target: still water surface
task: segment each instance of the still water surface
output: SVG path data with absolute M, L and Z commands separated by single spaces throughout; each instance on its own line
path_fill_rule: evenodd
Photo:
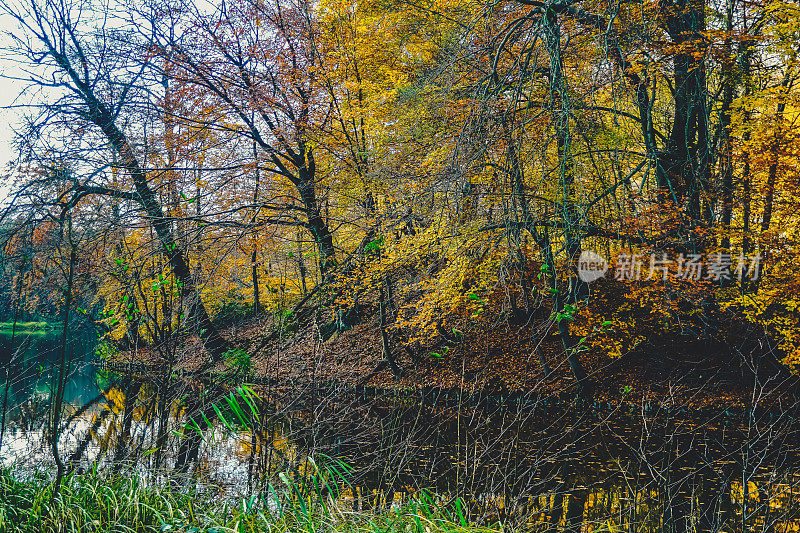
M 0 409 L 2 405 L 6 386 L 8 386 L 7 407 L 10 413 L 18 411 L 21 406 L 30 400 L 38 402 L 46 402 L 53 388 L 58 371 L 61 342 L 61 329 L 54 329 L 39 331 L 17 331 L 12 340 L 11 329 L 0 329 L 0 392 Z M 64 402 L 75 405 L 82 405 L 99 394 L 97 366 L 94 361 L 95 356 L 96 336 L 92 331 L 85 330 L 70 333 L 67 344 L 66 357 L 69 364 L 69 376 L 66 384 Z

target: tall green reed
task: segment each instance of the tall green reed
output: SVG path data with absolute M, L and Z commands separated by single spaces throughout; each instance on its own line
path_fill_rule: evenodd
M 127 533 L 131 532 L 166 533 L 484 533 L 502 531 L 502 526 L 478 527 L 469 525 L 461 500 L 457 498 L 445 504 L 436 496 L 424 491 L 404 504 L 371 512 L 354 512 L 341 499 L 341 491 L 347 484 L 348 464 L 326 457 L 307 460 L 308 471 L 296 478 L 285 473 L 261 490 L 237 499 L 222 494 L 224 488 L 207 486 L 199 490 L 166 483 L 146 482 L 139 476 L 93 470 L 82 474 L 70 474 L 64 478 L 58 494 L 54 497 L 52 476 L 41 472 L 23 474 L 10 468 L 0 470 L 0 533 Z

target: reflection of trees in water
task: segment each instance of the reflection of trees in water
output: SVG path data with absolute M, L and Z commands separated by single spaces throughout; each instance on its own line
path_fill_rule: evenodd
M 95 463 L 113 467 L 140 468 L 188 481 L 225 479 L 224 470 L 238 468 L 239 478 L 227 477 L 249 491 L 261 490 L 281 472 L 301 480 L 309 474 L 306 458 L 340 458 L 353 467 L 348 475 L 353 488 L 345 492 L 354 509 L 379 509 L 427 488 L 446 500 L 461 496 L 474 520 L 500 519 L 511 524 L 527 523 L 534 530 L 576 531 L 591 529 L 676 532 L 734 530 L 780 531 L 797 516 L 798 397 L 795 377 L 761 371 L 756 359 L 743 362 L 741 383 L 727 391 L 707 390 L 713 381 L 695 389 L 675 387 L 659 397 L 638 398 L 622 393 L 610 401 L 575 400 L 567 391 L 560 396 L 518 392 L 472 393 L 431 388 L 419 391 L 382 390 L 325 383 L 281 383 L 265 380 L 255 385 L 259 399 L 237 396 L 235 388 L 206 378 L 142 368 L 119 374 L 92 406 L 65 415 L 62 430 L 75 436 L 61 451 L 70 469 L 86 468 Z
M 0 375 L 0 398 L 7 423 L 12 423 L 25 430 L 32 430 L 47 422 L 43 418 L 51 398 L 54 376 L 58 369 L 59 332 L 53 329 L 42 332 L 17 332 L 12 345 L 11 335 L 0 334 L 0 367 L 3 371 Z M 90 401 L 97 393 L 97 383 L 98 377 L 94 360 L 94 348 L 96 337 L 92 331 L 77 331 L 68 341 L 67 347 L 69 360 L 66 379 L 64 401 L 74 409 Z M 8 387 L 6 387 L 6 374 L 8 378 Z
M 577 530 L 583 521 L 613 520 L 617 524 L 640 525 L 665 531 L 717 530 L 723 522 L 742 529 L 784 520 L 794 505 L 790 498 L 795 481 L 797 447 L 796 404 L 777 409 L 692 410 L 678 403 L 666 409 L 651 403 L 584 406 L 569 402 L 560 403 L 530 395 L 483 396 L 460 399 L 453 393 L 432 392 L 396 402 L 386 398 L 364 403 L 319 403 L 308 423 L 294 436 L 302 446 L 318 453 L 338 454 L 355 466 L 354 480 L 379 502 L 397 492 L 430 488 L 438 493 L 457 495 L 473 503 L 473 510 L 510 521 L 531 517 L 541 525 L 562 524 L 568 530 Z M 742 485 L 749 485 L 751 498 L 740 497 Z
M 793 396 L 758 383 L 750 392 L 751 401 L 735 406 L 694 408 L 676 395 L 657 402 L 597 402 L 593 405 L 524 393 L 469 394 L 435 389 L 406 393 L 340 386 L 262 388 L 256 414 L 246 409 L 247 420 L 237 420 L 226 399 L 231 396 L 228 388 L 176 380 L 158 382 L 139 378 L 126 380 L 105 396 L 90 428 L 69 457 L 72 469 L 93 461 L 158 468 L 182 479 L 220 478 L 209 465 L 209 456 L 224 443 L 221 416 L 234 430 L 235 460 L 245 468 L 248 490 L 259 490 L 283 471 L 300 480 L 308 473 L 305 457 L 337 457 L 354 467 L 349 475 L 353 488 L 346 493 L 353 507 L 362 510 L 382 508 L 427 488 L 446 499 L 460 496 L 466 503 L 473 519 L 525 523 L 535 530 L 556 529 L 568 531 L 615 527 L 627 531 L 661 531 L 778 530 L 797 516 L 797 403 Z M 167 426 L 159 432 L 159 404 L 168 406 Z M 155 453 L 158 438 L 164 443 L 159 460 Z

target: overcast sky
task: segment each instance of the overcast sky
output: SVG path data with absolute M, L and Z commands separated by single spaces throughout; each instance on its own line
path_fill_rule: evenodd
M 14 65 L 6 58 L 7 52 L 0 54 L 0 168 L 4 171 L 8 162 L 14 158 L 14 154 L 11 144 L 13 136 L 12 132 L 14 127 L 18 127 L 21 118 L 19 112 L 5 108 L 13 103 L 20 90 L 20 83 L 7 79 L 3 75 L 7 76 L 14 71 Z M 0 48 L 8 49 L 10 41 L 5 32 L 17 26 L 6 16 L 0 14 Z M 0 199 L 5 198 L 7 191 L 7 185 L 4 180 L 0 185 Z
M 4 166 L 13 156 L 11 144 L 12 136 L 12 128 L 17 125 L 20 119 L 19 115 L 15 112 L 4 109 L 0 109 L 0 163 Z M 0 106 L 4 107 L 12 102 L 18 91 L 16 84 L 4 78 L 0 78 Z M 0 58 L 0 71 L 5 70 L 5 61 Z

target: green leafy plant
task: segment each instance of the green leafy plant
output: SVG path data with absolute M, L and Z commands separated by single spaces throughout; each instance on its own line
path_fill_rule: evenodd
M 372 241 L 367 244 L 364 249 L 367 252 L 379 252 L 383 248 L 384 244 L 384 237 L 381 235 Z
M 115 344 L 106 340 L 101 340 L 98 344 L 95 350 L 95 355 L 99 358 L 105 360 L 109 360 L 115 357 L 118 353 L 118 349 Z
M 563 320 L 571 321 L 574 319 L 574 315 L 577 310 L 577 306 L 566 303 L 562 311 L 555 314 L 554 318 L 556 322 L 560 322 Z
M 230 367 L 234 369 L 236 373 L 243 375 L 249 373 L 252 367 L 252 360 L 250 354 L 240 348 L 232 348 L 224 353 L 224 358 L 228 363 Z

